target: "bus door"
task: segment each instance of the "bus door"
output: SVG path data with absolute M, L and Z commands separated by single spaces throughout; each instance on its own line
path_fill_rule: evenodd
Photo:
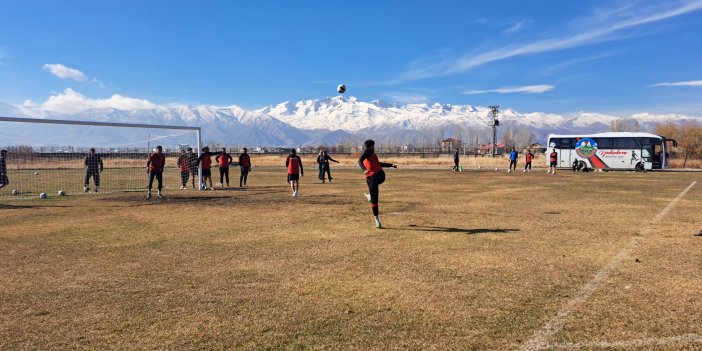
M 557 142 L 556 148 L 559 149 L 558 156 L 559 160 L 558 161 L 558 168 L 570 168 L 572 162 L 571 158 L 574 151 L 576 141 L 572 138 L 558 138 L 556 142 Z

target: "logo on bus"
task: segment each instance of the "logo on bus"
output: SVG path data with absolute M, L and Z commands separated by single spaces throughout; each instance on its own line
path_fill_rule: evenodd
M 575 149 L 578 156 L 585 158 L 590 158 L 596 154 L 597 148 L 597 143 L 593 139 L 589 138 L 581 138 L 576 144 Z

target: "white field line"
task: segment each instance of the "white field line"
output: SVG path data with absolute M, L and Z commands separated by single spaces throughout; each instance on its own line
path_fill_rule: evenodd
M 598 341 L 571 343 L 559 343 L 549 345 L 548 349 L 584 349 L 601 348 L 605 349 L 618 348 L 648 348 L 654 346 L 662 346 L 679 345 L 695 343 L 702 343 L 702 335 L 696 334 L 686 334 L 678 336 L 659 338 L 648 338 L 619 341 L 610 342 L 604 341 Z
M 658 223 L 695 185 L 697 181 L 693 181 L 690 185 L 681 192 L 678 196 L 673 199 L 650 221 L 646 227 L 641 230 L 640 235 L 633 236 L 625 247 L 620 250 L 589 282 L 585 284 L 565 306 L 541 329 L 535 332 L 531 339 L 524 343 L 519 349 L 523 351 L 530 351 L 550 348 L 548 342 L 550 338 L 561 330 L 565 322 L 572 312 L 580 306 L 596 291 L 600 284 L 614 272 L 620 264 L 631 252 L 642 239 L 652 231 L 654 225 Z

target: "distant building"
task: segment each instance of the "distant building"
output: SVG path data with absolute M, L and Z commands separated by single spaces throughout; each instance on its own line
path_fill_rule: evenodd
M 441 141 L 441 147 L 442 151 L 448 151 L 456 149 L 461 147 L 462 143 L 459 139 L 449 138 Z
M 530 151 L 534 154 L 538 154 L 545 153 L 546 151 L 546 147 L 543 145 L 539 143 L 534 143 L 524 149 L 524 152 L 529 151 Z
M 476 154 L 481 155 L 491 155 L 492 153 L 492 143 L 488 143 L 490 144 L 481 144 L 478 148 L 476 152 Z M 497 143 L 495 149 L 496 149 L 496 153 L 497 155 L 501 155 L 505 153 L 505 144 L 503 143 Z

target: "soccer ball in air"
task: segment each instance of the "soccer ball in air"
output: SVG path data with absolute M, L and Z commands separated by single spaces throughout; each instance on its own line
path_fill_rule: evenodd
M 66 194 L 66 192 L 62 190 L 59 190 L 57 194 L 59 196 L 65 196 Z
M 19 195 L 19 191 L 17 189 L 13 189 L 11 193 L 12 193 L 13 196 L 15 196 Z
M 42 193 L 39 195 L 40 199 L 47 199 L 48 197 L 46 193 Z
M 337 87 L 337 92 L 341 94 L 345 93 L 346 90 L 346 86 L 343 84 L 342 84 Z

